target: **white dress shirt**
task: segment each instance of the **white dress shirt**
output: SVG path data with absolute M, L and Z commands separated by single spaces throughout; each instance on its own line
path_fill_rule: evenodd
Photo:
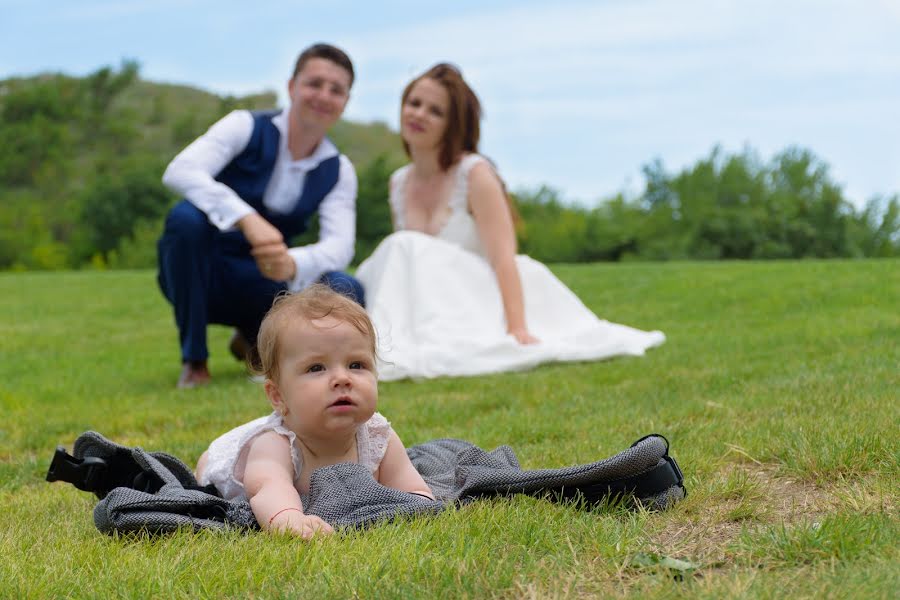
M 246 148 L 252 134 L 254 123 L 252 114 L 245 110 L 236 110 L 223 117 L 173 159 L 163 175 L 163 184 L 183 196 L 207 215 L 209 221 L 221 231 L 232 229 L 241 218 L 256 211 L 228 186 L 213 179 Z M 316 243 L 288 249 L 296 265 L 296 275 L 288 284 L 290 291 L 297 291 L 313 283 L 325 271 L 345 269 L 354 255 L 355 233 L 355 203 L 357 191 L 357 180 L 354 167 L 346 155 L 340 155 L 339 180 L 319 205 L 319 239 Z M 307 174 L 325 160 L 339 154 L 337 148 L 325 138 L 308 157 L 295 161 L 287 147 L 288 133 L 287 111 L 283 111 L 271 119 L 280 132 L 278 153 L 271 178 L 264 193 L 263 204 L 274 212 L 286 214 L 293 210 L 298 200 Z

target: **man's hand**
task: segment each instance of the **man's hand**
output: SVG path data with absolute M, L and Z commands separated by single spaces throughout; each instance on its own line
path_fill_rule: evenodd
M 251 253 L 255 260 L 261 272 L 265 277 L 275 281 L 288 281 L 294 278 L 296 271 L 296 264 L 288 252 L 287 245 L 282 242 L 280 243 L 252 247 Z
M 260 215 L 254 212 L 245 216 L 237 222 L 237 226 L 242 232 L 252 247 L 262 246 L 271 244 L 284 243 L 284 239 L 280 231 L 272 225 Z
M 251 254 L 254 258 L 260 271 L 265 277 L 275 281 L 287 281 L 293 279 L 296 272 L 296 265 L 292 257 L 287 253 L 288 249 L 281 232 L 257 213 L 252 213 L 242 218 L 237 224 L 251 246 Z

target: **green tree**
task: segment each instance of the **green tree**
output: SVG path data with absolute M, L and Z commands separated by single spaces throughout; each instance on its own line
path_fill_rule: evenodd
M 159 175 L 165 165 L 156 157 L 137 155 L 121 161 L 112 161 L 101 166 L 85 187 L 80 196 L 80 218 L 87 242 L 78 251 L 77 259 L 84 260 L 98 252 L 105 255 L 120 245 L 124 239 L 131 237 L 137 225 L 143 221 L 154 220 L 162 216 L 171 203 L 172 197 L 162 184 Z
M 80 89 L 76 82 L 63 76 L 46 76 L 35 82 L 13 81 L 4 86 L 0 108 L 0 183 L 9 186 L 25 186 L 33 184 L 44 164 L 67 160 L 73 149 L 76 141 L 69 126 L 70 121 L 79 118 Z
M 556 190 L 546 186 L 542 186 L 533 192 L 521 191 L 515 194 L 515 202 L 521 221 L 518 227 L 519 250 L 537 259 L 548 262 L 577 262 L 585 259 L 588 250 L 588 210 L 580 207 L 564 205 Z
M 89 127 L 94 131 L 103 130 L 111 123 L 116 123 L 109 118 L 110 110 L 114 101 L 121 96 L 122 92 L 137 80 L 139 73 L 139 63 L 132 60 L 124 60 L 117 72 L 109 67 L 103 67 L 83 79 L 84 97 L 86 108 L 86 117 Z
M 900 196 L 896 195 L 889 197 L 877 196 L 870 199 L 860 213 L 850 218 L 848 223 L 850 243 L 855 256 L 884 257 L 900 256 Z
M 380 154 L 358 173 L 357 215 L 355 263 L 359 263 L 370 255 L 380 241 L 393 231 L 392 221 L 388 199 L 390 176 L 395 166 L 390 164 L 390 157 L 386 154 Z
M 637 203 L 628 201 L 621 193 L 598 205 L 588 216 L 585 247 L 582 259 L 586 261 L 617 261 L 634 257 L 638 249 L 639 242 L 645 222 L 645 214 Z

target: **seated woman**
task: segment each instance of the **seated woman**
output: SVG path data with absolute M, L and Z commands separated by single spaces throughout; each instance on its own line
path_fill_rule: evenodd
M 517 253 L 513 211 L 502 183 L 490 162 L 478 154 L 480 103 L 455 67 L 440 63 L 412 81 L 403 92 L 401 106 L 401 138 L 411 162 L 391 175 L 389 200 L 395 229 L 358 268 L 356 275 L 366 290 L 367 306 L 381 341 L 379 371 L 381 380 L 443 376 L 463 376 L 523 369 L 545 362 L 601 359 L 619 355 L 642 355 L 646 349 L 662 344 L 666 337 L 659 331 L 646 332 L 599 319 L 541 263 Z

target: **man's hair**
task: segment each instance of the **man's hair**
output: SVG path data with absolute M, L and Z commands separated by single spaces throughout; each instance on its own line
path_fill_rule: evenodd
M 349 324 L 359 331 L 368 341 L 374 363 L 377 354 L 375 329 L 364 308 L 355 301 L 323 284 L 315 284 L 297 293 L 279 295 L 261 323 L 257 341 L 260 363 L 257 372 L 274 381 L 278 377 L 283 333 L 287 330 L 290 323 L 299 320 L 310 322 L 314 320 L 330 317 Z
M 318 43 L 309 47 L 302 52 L 297 59 L 292 77 L 292 79 L 296 77 L 310 59 L 319 58 L 331 61 L 346 70 L 350 76 L 350 86 L 352 87 L 355 77 L 353 65 L 348 55 L 342 50 L 332 45 L 324 43 Z

